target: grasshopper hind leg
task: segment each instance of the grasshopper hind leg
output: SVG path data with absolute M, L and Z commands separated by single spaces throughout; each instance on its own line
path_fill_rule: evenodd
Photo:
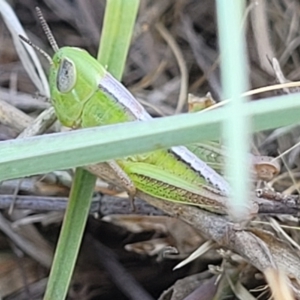
M 134 184 L 128 176 L 123 170 L 114 160 L 106 162 L 92 165 L 86 167 L 86 169 L 95 175 L 115 186 L 119 187 L 127 192 L 129 197 L 129 200 L 131 204 L 133 211 L 135 211 L 134 198 L 136 194 L 136 188 Z
M 136 209 L 134 202 L 134 198 L 136 194 L 136 188 L 134 184 L 129 177 L 118 164 L 114 161 L 110 161 L 106 164 L 108 164 L 110 168 L 114 171 L 118 178 L 121 182 L 122 183 L 122 187 L 127 191 L 131 205 L 133 211 L 137 210 Z

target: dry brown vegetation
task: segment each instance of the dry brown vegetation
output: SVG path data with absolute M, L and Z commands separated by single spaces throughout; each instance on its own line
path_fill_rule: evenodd
M 133 215 L 127 199 L 119 198 L 101 181 L 97 186 L 97 191 L 103 193 L 95 201 L 87 227 L 80 255 L 69 293 L 69 299 L 149 299 L 214 299 L 238 299 L 252 299 L 249 292 L 255 297 L 270 299 L 272 287 L 275 299 L 288 299 L 288 288 L 291 284 L 296 298 L 300 298 L 300 267 L 297 205 L 286 215 L 260 215 L 244 230 L 237 230 L 226 218 L 190 207 L 183 207 L 177 214 L 188 223 L 194 224 L 194 228 L 176 218 L 170 218 L 141 201 L 136 202 L 137 214 Z M 201 97 L 210 91 L 216 101 L 221 101 L 222 93 L 219 72 L 219 56 L 214 2 L 207 0 L 150 1 L 143 0 L 141 6 L 123 80 L 125 84 L 154 117 L 165 116 L 187 111 L 186 94 L 192 93 Z M 0 293 L 4 299 L 41 299 L 43 293 L 71 182 L 71 172 L 54 172 L 48 174 L 4 182 L 0 185 Z M 249 1 L 245 22 L 249 55 L 249 73 L 252 89 L 279 83 L 298 80 L 300 76 L 299 26 L 300 14 L 300 3 L 292 0 L 273 0 L 269 1 Z M 59 45 L 79 46 L 96 55 L 105 5 L 104 1 L 29 1 L 14 1 L 14 9 L 26 29 L 31 40 L 47 52 L 52 53 L 35 14 L 34 7 L 39 5 Z M 29 79 L 20 62 L 8 31 L 0 19 L 0 140 L 13 139 L 42 111 L 50 106 L 43 96 L 36 94 L 36 89 Z M 253 138 L 253 152 L 257 154 L 277 156 L 299 142 L 299 126 L 256 134 Z M 269 186 L 282 193 L 299 195 L 299 148 L 295 148 L 285 155 L 281 173 L 269 182 Z M 201 245 L 209 249 L 203 255 L 176 271 L 171 269 Z M 254 96 L 258 99 L 279 94 L 297 92 L 297 88 L 286 88 Z M 161 208 L 176 216 L 172 203 L 161 203 Z M 276 57 L 281 67 L 274 67 L 271 62 Z M 47 62 L 42 58 L 46 70 Z

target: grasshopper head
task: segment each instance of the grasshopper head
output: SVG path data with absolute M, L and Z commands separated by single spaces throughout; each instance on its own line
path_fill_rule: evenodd
M 65 126 L 75 128 L 80 126 L 81 122 L 81 116 L 84 105 L 95 92 L 97 89 L 97 84 L 101 78 L 105 73 L 105 69 L 91 56 L 85 51 L 79 48 L 71 47 L 67 47 L 59 48 L 50 29 L 43 16 L 39 8 L 36 8 L 37 14 L 47 38 L 55 53 L 52 58 L 44 51 L 35 45 L 25 37 L 21 36 L 20 37 L 23 41 L 30 45 L 43 55 L 48 61 L 50 65 L 49 76 L 50 95 L 52 103 L 56 111 L 57 116 L 60 122 Z
M 57 50 L 52 59 L 52 63 L 50 67 L 49 75 L 49 79 L 51 98 L 60 122 L 65 126 L 75 128 L 80 127 L 82 111 L 86 102 L 91 98 L 98 89 L 98 83 L 105 73 L 104 68 L 100 65 L 96 59 L 91 56 L 88 52 L 79 48 L 71 47 L 64 47 Z

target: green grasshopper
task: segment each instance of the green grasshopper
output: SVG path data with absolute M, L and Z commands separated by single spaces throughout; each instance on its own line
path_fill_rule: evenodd
M 101 64 L 86 51 L 75 47 L 66 47 L 58 48 L 53 36 L 40 11 L 38 12 L 43 28 L 55 53 L 52 58 L 21 35 L 21 39 L 33 47 L 46 57 L 50 64 L 49 78 L 51 97 L 58 119 L 63 125 L 74 129 L 113 124 L 122 122 L 141 121 L 146 121 L 152 118 L 127 89 L 110 74 L 105 69 Z M 159 199 L 197 206 L 217 213 L 226 214 L 228 206 L 228 196 L 230 192 L 230 188 L 226 180 L 193 153 L 183 146 L 179 146 L 127 157 L 109 163 L 110 168 L 116 173 L 133 196 L 136 189 Z M 250 208 L 251 213 L 257 210 L 256 205 Z

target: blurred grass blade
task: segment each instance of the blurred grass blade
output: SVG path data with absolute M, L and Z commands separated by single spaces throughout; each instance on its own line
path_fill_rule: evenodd
M 246 50 L 244 37 L 245 37 L 242 24 L 243 14 L 245 10 L 245 1 L 227 0 L 229 1 L 217 0 L 217 5 L 218 27 L 220 40 L 221 62 L 222 86 L 223 86 L 224 98 L 230 98 L 231 100 L 226 106 L 230 114 L 224 121 L 224 127 L 223 127 L 225 147 L 228 154 L 226 162 L 226 172 L 232 188 L 230 200 L 229 204 L 231 217 L 236 220 L 244 219 L 249 214 L 247 202 L 251 200 L 249 198 L 250 176 L 250 163 L 249 159 L 250 141 L 249 131 L 250 127 L 250 117 L 246 112 L 246 97 L 241 97 L 241 94 L 247 90 L 248 84 L 246 64 Z
M 96 177 L 85 170 L 81 168 L 77 168 L 75 174 L 75 179 L 73 182 L 72 189 L 61 233 L 49 279 L 45 299 L 64 299 L 67 293 L 77 257 L 88 215 Z M 139 1 L 128 0 L 124 1 L 108 0 L 106 8 L 101 42 L 102 48 L 102 53 L 107 53 L 106 58 L 105 65 L 110 72 L 120 80 L 123 71 L 130 42 L 134 23 L 136 16 Z M 104 56 L 99 55 L 99 60 Z
M 79 168 L 75 175 L 67 209 L 64 218 L 54 258 L 44 299 L 50 300 L 55 299 L 64 299 L 66 295 L 76 261 L 80 246 L 87 218 L 89 211 L 90 203 L 95 183 L 95 176 L 84 170 Z M 84 181 L 84 185 L 80 184 Z

